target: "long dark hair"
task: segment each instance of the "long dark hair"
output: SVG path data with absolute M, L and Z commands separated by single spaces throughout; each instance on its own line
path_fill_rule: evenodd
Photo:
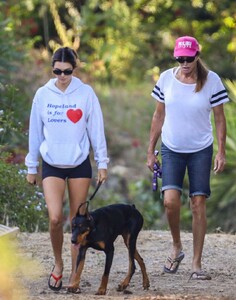
M 209 70 L 205 64 L 203 62 L 200 57 L 199 57 L 197 61 L 197 82 L 195 90 L 195 92 L 200 92 L 206 82 L 207 78 L 207 77 Z
M 52 59 L 52 66 L 54 67 L 55 62 L 57 61 L 62 62 L 66 62 L 71 64 L 73 68 L 73 69 L 77 66 L 77 62 L 76 61 L 78 57 L 75 51 L 72 49 L 68 47 L 64 47 L 57 49 L 54 53 Z

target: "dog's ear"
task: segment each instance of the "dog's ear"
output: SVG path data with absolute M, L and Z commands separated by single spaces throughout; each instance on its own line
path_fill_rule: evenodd
M 89 202 L 86 202 L 86 208 L 85 215 L 88 220 L 90 215 L 89 210 Z
M 89 220 L 91 220 L 91 215 L 87 209 L 86 211 L 86 218 Z
M 89 221 L 91 228 L 94 228 L 94 220 L 91 214 L 87 211 L 87 212 L 86 216 L 88 221 Z
M 85 206 L 86 202 L 84 202 L 80 204 L 77 211 L 76 216 L 80 216 L 81 214 L 80 213 L 80 209 L 84 204 Z M 87 205 L 86 207 L 86 212 L 87 210 Z

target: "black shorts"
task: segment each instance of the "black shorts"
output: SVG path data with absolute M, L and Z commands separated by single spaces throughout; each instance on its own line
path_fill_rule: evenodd
M 42 179 L 44 179 L 47 177 L 56 177 L 61 178 L 65 180 L 67 178 L 92 178 L 92 169 L 89 157 L 89 155 L 86 160 L 81 164 L 75 167 L 71 168 L 60 168 L 52 166 L 47 163 L 43 160 L 42 163 Z

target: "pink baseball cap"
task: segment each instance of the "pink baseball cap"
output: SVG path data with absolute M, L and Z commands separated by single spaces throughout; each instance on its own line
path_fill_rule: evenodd
M 174 57 L 187 56 L 195 56 L 196 54 L 199 50 L 199 46 L 198 42 L 194 37 L 188 36 L 184 36 L 178 38 L 175 43 L 174 53 Z

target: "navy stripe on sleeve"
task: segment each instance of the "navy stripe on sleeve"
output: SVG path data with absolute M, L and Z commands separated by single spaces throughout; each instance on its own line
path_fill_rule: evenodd
M 210 102 L 212 104 L 214 104 L 220 102 L 220 101 L 228 98 L 227 91 L 224 89 L 217 93 L 212 95 Z
M 155 86 L 152 92 L 153 93 L 159 98 L 159 99 L 164 101 L 164 95 L 161 91 L 159 87 L 156 85 Z

